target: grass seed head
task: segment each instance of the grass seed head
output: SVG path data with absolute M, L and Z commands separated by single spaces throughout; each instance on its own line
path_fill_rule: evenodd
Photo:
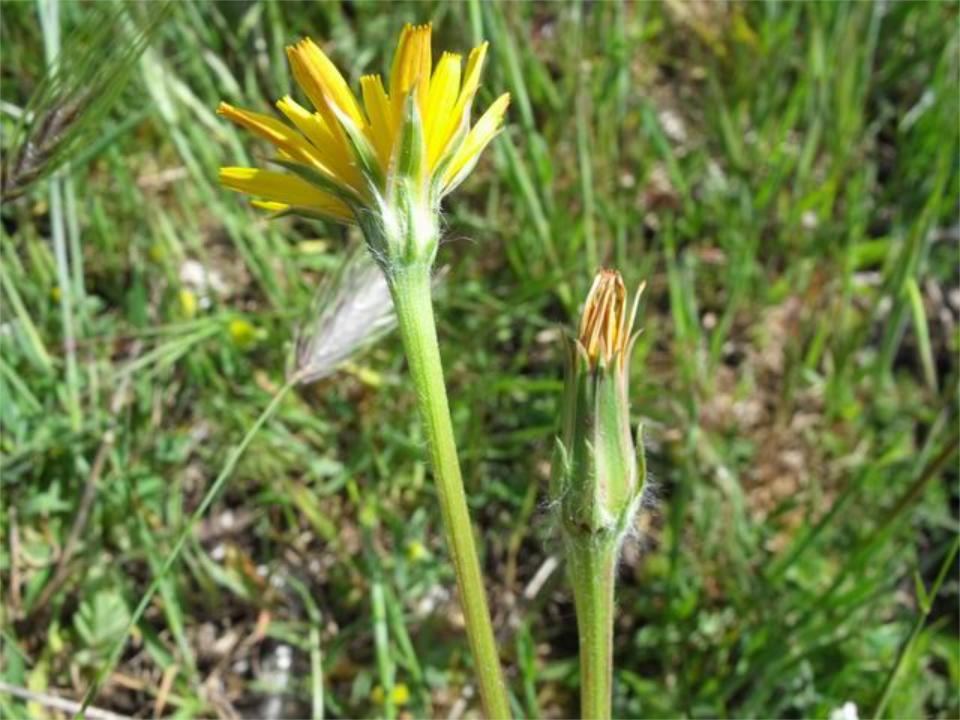
M 323 283 L 318 292 L 309 317 L 298 337 L 296 347 L 296 373 L 301 383 L 313 382 L 331 374 L 340 366 L 394 327 L 396 320 L 390 294 L 384 275 L 368 254 L 361 249 L 348 255 L 340 269 Z

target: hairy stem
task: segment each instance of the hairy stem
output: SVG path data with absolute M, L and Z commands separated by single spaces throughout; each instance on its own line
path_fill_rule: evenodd
M 493 720 L 510 717 L 509 705 L 487 605 L 483 580 L 474 542 L 450 416 L 432 306 L 429 265 L 415 264 L 392 270 L 388 278 L 421 416 L 425 428 L 447 540 L 453 563 L 470 646 L 473 654 L 481 697 L 487 717 Z
M 586 720 L 609 720 L 611 716 L 611 704 L 613 681 L 613 664 L 612 639 L 616 566 L 619 542 L 615 538 L 567 537 L 567 556 L 569 577 L 573 587 L 578 630 L 581 692 L 581 716 Z

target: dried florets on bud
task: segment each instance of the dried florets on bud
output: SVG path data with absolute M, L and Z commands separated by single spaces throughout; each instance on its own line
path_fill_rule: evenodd
M 586 300 L 580 322 L 578 341 L 592 366 L 611 363 L 614 358 L 618 359 L 621 368 L 625 367 L 630 348 L 632 331 L 643 287 L 639 288 L 631 308 L 628 313 L 626 288 L 619 272 L 602 268 L 597 274 Z

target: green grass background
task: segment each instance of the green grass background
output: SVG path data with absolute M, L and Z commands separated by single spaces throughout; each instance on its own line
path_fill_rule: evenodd
M 385 70 L 402 23 L 434 21 L 434 52 L 492 42 L 480 98 L 513 94 L 507 126 L 465 185 L 447 201 L 437 304 L 441 342 L 471 508 L 480 535 L 491 603 L 518 717 L 572 717 L 577 711 L 576 623 L 543 499 L 563 373 L 560 328 L 571 324 L 597 265 L 617 266 L 631 285 L 647 281 L 632 375 L 632 410 L 643 431 L 656 501 L 644 512 L 622 562 L 618 589 L 614 714 L 623 717 L 823 717 L 851 701 L 862 717 L 958 717 L 960 672 L 957 611 L 958 149 L 958 7 L 956 3 L 322 3 L 173 3 L 114 106 L 89 130 L 63 175 L 2 206 L 0 402 L 2 469 L 2 681 L 0 715 L 49 718 L 53 712 L 9 689 L 80 699 L 98 670 L 110 671 L 92 705 L 128 715 L 303 717 L 322 707 L 329 717 L 478 715 L 479 708 L 415 408 L 398 338 L 392 334 L 337 375 L 284 397 L 232 469 L 230 454 L 283 384 L 295 329 L 306 319 L 314 289 L 359 238 L 342 228 L 295 220 L 270 221 L 215 183 L 218 165 L 264 162 L 268 149 L 213 114 L 219 99 L 263 112 L 292 86 L 282 47 L 305 34 L 319 40 L 355 87 L 360 74 Z M 44 47 L 84 25 L 94 5 L 63 2 L 57 31 L 39 20 L 48 3 L 3 2 L 0 29 L 4 141 L 45 70 Z M 146 608 L 112 670 L 109 654 L 189 517 L 223 469 L 234 471 Z M 60 585 L 47 593 L 87 486 L 94 501 Z M 183 271 L 198 262 L 218 283 L 194 314 L 182 291 L 204 295 Z

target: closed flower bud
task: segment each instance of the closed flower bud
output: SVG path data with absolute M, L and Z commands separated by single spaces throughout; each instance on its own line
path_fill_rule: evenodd
M 568 347 L 561 434 L 558 439 L 551 488 L 552 500 L 559 513 L 562 530 L 568 538 L 622 538 L 628 529 L 639 506 L 645 479 L 645 467 L 641 444 L 638 450 L 630 424 L 629 401 L 629 358 L 635 336 L 632 331 L 642 286 L 630 305 L 620 273 L 610 270 L 599 270 L 585 303 L 577 337 L 569 339 Z

